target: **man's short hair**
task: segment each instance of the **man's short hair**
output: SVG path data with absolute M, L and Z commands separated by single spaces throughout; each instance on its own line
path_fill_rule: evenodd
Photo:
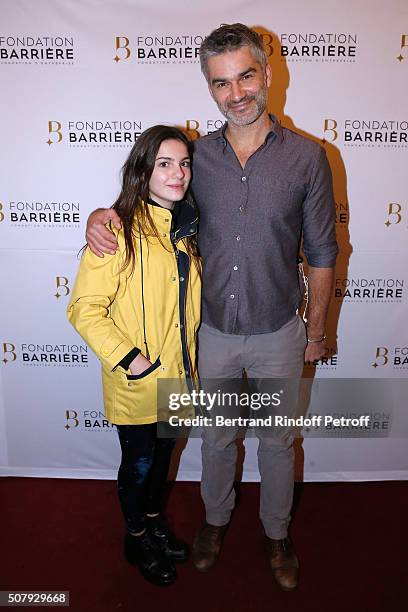
M 207 81 L 209 76 L 208 71 L 208 61 L 209 57 L 219 55 L 229 51 L 233 51 L 246 46 L 251 49 L 256 59 L 264 69 L 268 63 L 261 36 L 255 31 L 240 23 L 233 24 L 224 24 L 209 34 L 203 41 L 200 47 L 200 58 L 201 70 Z

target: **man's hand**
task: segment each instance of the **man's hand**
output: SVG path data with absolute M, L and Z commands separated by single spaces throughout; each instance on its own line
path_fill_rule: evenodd
M 152 364 L 142 353 L 139 353 L 131 363 L 130 362 L 129 368 L 133 376 L 134 375 L 139 375 L 149 368 Z
M 318 340 L 324 337 L 328 309 L 331 296 L 334 272 L 333 268 L 318 268 L 309 266 L 308 276 L 309 280 L 309 301 L 307 313 L 307 335 L 309 340 Z M 305 363 L 312 363 L 322 358 L 328 352 L 323 338 L 321 342 L 309 342 L 305 350 L 304 359 Z
M 327 348 L 324 341 L 316 343 L 308 343 L 306 349 L 305 348 L 304 361 L 306 363 L 312 363 L 324 357 L 327 351 Z
M 90 215 L 87 222 L 86 239 L 90 249 L 93 253 L 99 257 L 103 257 L 105 252 L 114 255 L 117 249 L 118 245 L 116 238 L 112 232 L 105 227 L 105 225 L 110 219 L 118 230 L 121 228 L 121 224 L 120 219 L 116 211 L 110 208 L 111 209 L 97 209 Z

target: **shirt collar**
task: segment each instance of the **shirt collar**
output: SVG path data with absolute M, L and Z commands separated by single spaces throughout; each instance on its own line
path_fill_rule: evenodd
M 283 141 L 283 132 L 282 127 L 279 121 L 273 114 L 268 114 L 272 122 L 271 128 L 266 137 L 264 142 L 266 142 L 271 138 L 277 138 L 279 143 Z M 228 124 L 227 120 L 220 129 L 206 136 L 207 139 L 215 140 L 219 140 L 225 145 L 227 140 L 225 134 Z
M 170 213 L 172 217 L 172 228 L 171 226 L 172 233 L 177 240 L 184 237 L 193 235 L 197 233 L 198 217 L 197 209 L 195 203 L 190 199 L 175 202 L 173 209 L 167 209 L 149 197 L 148 204 Z
M 147 201 L 147 203 L 153 206 L 160 208 L 169 212 L 173 215 L 177 215 L 178 211 L 180 207 L 180 202 L 175 202 L 174 205 L 173 209 L 168 209 L 162 206 L 151 198 L 149 197 Z

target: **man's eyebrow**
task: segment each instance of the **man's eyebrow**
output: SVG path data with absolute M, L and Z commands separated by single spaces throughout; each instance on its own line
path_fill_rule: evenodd
M 251 67 L 238 74 L 238 78 L 243 78 L 241 77 L 245 76 L 250 73 L 256 72 L 256 68 L 255 67 Z M 228 81 L 228 79 L 224 77 L 219 77 L 211 80 L 211 84 L 215 84 L 224 82 Z
M 256 68 L 255 67 L 251 67 L 246 70 L 240 73 L 238 76 L 241 78 L 249 73 L 254 72 L 256 72 Z

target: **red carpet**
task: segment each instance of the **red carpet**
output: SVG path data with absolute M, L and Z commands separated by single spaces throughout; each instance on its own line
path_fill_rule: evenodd
M 240 484 L 239 504 L 228 532 L 220 561 L 212 572 L 204 575 L 196 572 L 190 563 L 178 567 L 180 577 L 175 585 L 162 588 L 148 585 L 122 557 L 122 523 L 114 481 L 2 478 L 0 482 L 2 517 L 0 590 L 69 590 L 71 599 L 70 610 L 127 611 L 249 612 L 266 610 L 345 612 L 390 612 L 406 608 L 407 568 L 407 544 L 408 488 L 406 482 L 309 484 L 298 485 L 291 533 L 301 562 L 301 579 L 299 589 L 292 593 L 281 593 L 274 585 L 263 548 L 262 532 L 258 519 L 258 484 Z M 190 542 L 203 519 L 198 483 L 177 483 L 171 486 L 168 505 L 168 515 L 178 534 Z

